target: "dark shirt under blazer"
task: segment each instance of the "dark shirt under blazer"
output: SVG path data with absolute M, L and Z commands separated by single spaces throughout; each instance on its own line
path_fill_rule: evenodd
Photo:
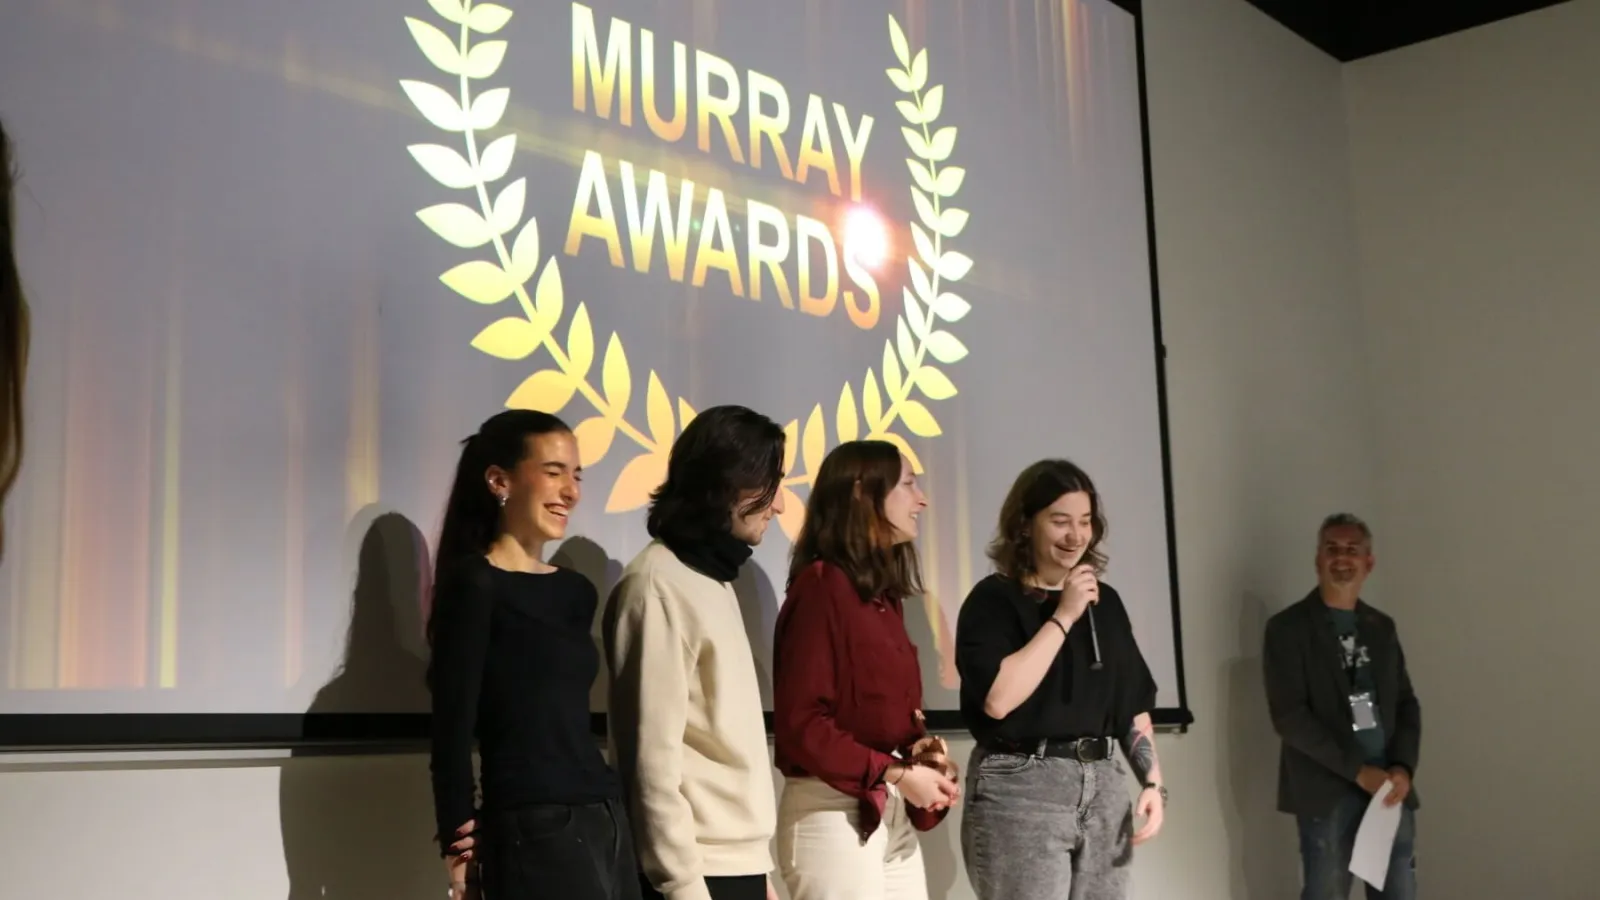
M 1319 591 L 1313 590 L 1308 596 L 1270 618 L 1266 626 L 1263 651 L 1266 692 L 1273 725 L 1281 739 L 1278 798 L 1279 811 L 1299 815 L 1325 815 L 1356 786 L 1355 779 L 1367 756 L 1355 736 L 1349 702 L 1351 687 L 1344 665 L 1341 647 Z M 1363 602 L 1357 602 L 1357 627 L 1370 655 L 1379 719 L 1387 738 L 1385 754 L 1389 766 L 1402 766 L 1414 774 L 1420 757 L 1421 708 L 1412 686 L 1395 624 L 1390 617 Z M 1415 786 L 1405 802 L 1414 809 L 1420 806 Z

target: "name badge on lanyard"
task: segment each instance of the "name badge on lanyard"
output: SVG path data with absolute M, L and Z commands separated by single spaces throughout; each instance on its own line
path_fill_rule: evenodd
M 1350 694 L 1349 700 L 1352 717 L 1353 731 L 1363 731 L 1379 727 L 1375 705 L 1375 700 L 1371 691 L 1363 691 Z

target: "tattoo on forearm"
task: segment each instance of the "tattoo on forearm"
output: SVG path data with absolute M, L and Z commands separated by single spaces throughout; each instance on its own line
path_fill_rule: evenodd
M 1135 776 L 1141 785 L 1151 784 L 1158 772 L 1158 764 L 1153 739 L 1153 728 L 1145 716 L 1139 716 L 1135 721 L 1131 729 L 1122 741 L 1122 746 Z

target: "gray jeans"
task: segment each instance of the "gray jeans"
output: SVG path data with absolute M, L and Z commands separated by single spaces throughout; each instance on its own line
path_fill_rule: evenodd
M 963 858 L 978 900 L 1122 900 L 1127 896 L 1132 858 L 1132 806 L 1120 757 L 1090 763 L 1009 753 L 990 753 L 979 747 L 970 758 L 961 836 Z

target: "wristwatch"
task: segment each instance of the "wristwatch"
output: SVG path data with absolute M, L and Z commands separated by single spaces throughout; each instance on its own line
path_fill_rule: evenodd
M 1148 789 L 1153 789 L 1157 790 L 1162 799 L 1164 809 L 1168 803 L 1168 792 L 1163 784 L 1151 784 L 1144 786 Z

